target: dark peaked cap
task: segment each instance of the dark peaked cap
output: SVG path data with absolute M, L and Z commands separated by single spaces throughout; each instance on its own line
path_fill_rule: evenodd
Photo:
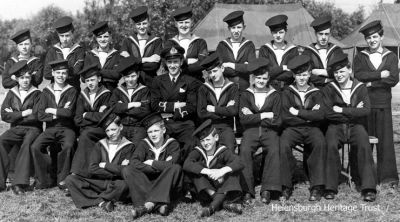
M 192 9 L 191 7 L 182 7 L 184 8 L 179 8 L 175 10 L 172 14 L 172 17 L 173 15 L 175 21 L 182 21 L 191 18 L 193 16 Z
M 310 66 L 310 62 L 311 60 L 309 56 L 307 55 L 297 55 L 289 61 L 287 66 L 294 74 L 298 74 L 303 72 L 307 70 Z
M 108 24 L 108 22 L 104 21 L 102 21 L 97 23 L 93 26 L 95 27 L 92 27 L 90 31 L 95 35 L 97 35 L 95 36 L 101 35 L 109 31 L 110 31 Z
M 69 31 L 73 29 L 72 21 L 73 21 L 71 17 L 67 16 L 64 16 L 55 21 L 54 26 L 54 27 L 58 33 L 64 33 Z
M 322 31 L 327 29 L 331 27 L 332 26 L 331 19 L 332 21 L 332 17 L 330 16 L 322 16 L 324 17 L 319 17 L 314 20 L 310 25 L 312 27 L 313 27 L 316 32 Z
M 359 31 L 361 33 L 366 37 L 378 32 L 382 30 L 383 28 L 383 27 L 380 20 L 375 20 L 362 27 Z
M 335 56 L 329 61 L 327 66 L 328 66 L 330 72 L 333 72 L 338 70 L 348 65 L 349 63 L 348 54 L 342 53 Z
M 145 6 L 140 6 L 136 8 L 129 14 L 129 17 L 136 23 L 141 22 L 148 18 L 148 8 Z
M 201 140 L 210 135 L 215 129 L 212 125 L 212 120 L 210 119 L 208 119 L 202 123 L 193 133 L 192 135 L 197 137 Z
M 219 59 L 218 53 L 213 53 L 211 54 L 201 61 L 200 65 L 205 69 L 208 71 L 213 69 L 219 65 L 221 64 L 220 57 Z
M 244 22 L 243 15 L 244 15 L 244 11 L 236 11 L 232 12 L 224 17 L 223 21 L 227 23 L 229 27 L 237 25 L 243 22 Z
M 287 23 L 288 17 L 286 15 L 280 14 L 282 15 L 277 15 L 270 18 L 265 22 L 265 25 L 269 27 L 271 31 L 278 31 L 282 29 L 286 29 L 287 27 Z
M 27 71 L 28 71 L 28 69 L 27 60 L 22 60 L 12 65 L 12 66 L 9 71 L 10 76 L 11 75 L 16 75 L 14 76 L 19 77 Z
M 160 113 L 159 112 L 155 112 L 155 113 L 150 114 L 145 117 L 141 122 L 142 125 L 146 130 L 156 123 L 163 121 L 163 119 Z
M 28 29 L 23 29 L 17 32 L 12 36 L 11 37 L 10 39 L 14 41 L 17 45 L 18 44 L 28 39 L 30 39 L 31 35 L 30 37 L 30 30 Z

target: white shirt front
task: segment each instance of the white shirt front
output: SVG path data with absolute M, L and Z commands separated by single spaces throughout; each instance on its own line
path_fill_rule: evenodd
M 128 99 L 131 99 L 132 95 L 133 95 L 134 89 L 128 89 L 128 94 L 130 98 Z
M 305 101 L 305 97 L 306 93 L 307 92 L 299 91 L 299 95 L 302 103 L 304 106 Z
M 351 94 L 351 88 L 347 88 L 345 89 L 341 89 L 342 95 L 342 97 L 343 99 L 346 104 L 350 104 Z
M 209 167 L 211 162 L 213 159 L 215 155 L 207 155 L 207 166 Z
M 60 100 L 62 90 L 63 89 L 58 86 L 59 85 L 54 84 L 54 91 L 56 104 L 58 105 L 58 104 Z
M 147 41 L 147 39 L 141 39 L 140 38 L 139 43 L 140 56 L 143 57 L 145 48 Z
M 26 97 L 28 93 L 28 91 L 26 90 L 21 90 L 20 88 L 19 92 L 21 97 L 21 103 L 23 103 L 26 98 Z
M 240 50 L 240 44 L 242 43 L 238 42 L 233 42 L 232 45 L 233 52 L 235 60 L 237 59 L 239 48 Z
M 89 93 L 90 103 L 93 108 L 93 105 L 95 101 L 96 93 Z
M 382 54 L 378 52 L 373 53 L 369 54 L 369 58 L 371 62 L 375 68 L 376 69 L 378 69 L 382 62 Z
M 153 151 L 155 156 L 155 160 L 158 160 L 160 155 L 161 154 L 163 149 L 161 148 L 155 148 L 151 150 Z
M 112 161 L 114 158 L 118 150 L 118 144 L 109 144 L 108 147 L 108 157 L 110 162 L 112 162 Z
M 277 61 L 278 65 L 281 65 L 282 60 L 285 50 L 283 49 L 276 49 L 272 50 L 274 51 Z
M 259 92 L 255 93 L 255 103 L 260 110 L 263 106 L 265 102 L 266 96 L 267 98 L 267 93 L 265 92 Z
M 70 52 L 70 48 L 63 48 L 61 49 L 64 59 L 67 59 L 67 55 L 68 56 Z
M 179 44 L 183 49 L 184 47 L 185 52 L 184 57 L 186 58 L 187 53 L 191 40 L 192 39 L 185 38 L 180 40 L 179 39 Z
M 175 77 L 171 75 L 169 75 L 171 82 L 173 82 L 174 77 L 175 79 L 175 84 L 178 79 L 180 74 L 176 75 Z
M 318 49 L 319 54 L 322 62 L 325 69 L 327 68 L 327 49 Z
M 216 87 L 218 88 L 214 88 L 215 96 L 216 94 L 217 101 L 219 101 L 222 91 L 222 87 Z
M 98 53 L 99 59 L 101 66 L 102 67 L 103 67 L 107 59 L 108 55 L 108 53 L 106 52 L 102 52 L 102 51 Z

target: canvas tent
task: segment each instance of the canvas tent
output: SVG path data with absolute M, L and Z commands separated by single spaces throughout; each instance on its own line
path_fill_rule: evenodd
M 378 8 L 372 12 L 370 16 L 356 29 L 349 36 L 342 40 L 342 42 L 350 47 L 356 47 L 357 49 L 361 49 L 367 46 L 363 35 L 359 32 L 360 28 L 372 21 L 377 20 L 381 20 L 384 30 L 384 34 L 383 45 L 389 49 L 394 52 L 399 56 L 400 32 L 400 4 L 379 4 Z
M 242 10 L 245 12 L 244 17 L 246 28 L 243 35 L 248 39 L 253 41 L 257 49 L 268 41 L 272 40 L 272 36 L 269 29 L 265 24 L 266 19 L 279 14 L 286 14 L 288 17 L 288 32 L 285 38 L 295 44 L 304 46 L 316 41 L 314 30 L 310 25 L 313 20 L 313 18 L 299 2 L 295 4 L 285 4 L 263 5 L 231 4 L 216 4 L 206 16 L 203 20 L 199 21 L 194 29 L 195 34 L 205 39 L 207 42 L 209 50 L 215 50 L 219 42 L 230 35 L 226 24 L 222 21 L 225 16 L 231 12 L 237 10 Z M 345 45 L 332 37 L 330 41 L 341 47 L 345 47 Z

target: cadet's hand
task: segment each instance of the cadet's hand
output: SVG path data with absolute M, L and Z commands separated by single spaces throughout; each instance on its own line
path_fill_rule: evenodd
M 64 109 L 65 107 L 66 109 L 70 108 L 70 106 L 71 102 L 69 101 L 64 105 Z
M 100 168 L 105 168 L 106 162 L 100 162 L 99 165 Z
M 17 81 L 16 78 L 16 76 L 15 75 L 11 75 L 11 77 L 10 78 L 15 81 Z
M 172 156 L 168 156 L 165 161 L 168 161 L 172 160 Z
M 357 104 L 356 108 L 363 108 L 364 106 L 364 104 L 362 100 L 359 104 Z
M 295 107 L 291 107 L 290 106 L 289 111 L 292 115 L 297 116 L 299 114 L 299 110 L 294 108 Z
M 38 71 L 34 71 L 34 73 L 33 71 L 31 75 L 35 75 L 37 72 Z
M 284 71 L 290 71 L 287 67 L 287 65 L 283 65 L 282 68 Z
M 232 106 L 236 105 L 235 104 L 235 101 L 234 100 L 230 100 L 227 104 L 227 107 Z
M 227 62 L 222 64 L 224 67 L 225 68 L 230 68 L 235 70 L 235 64 L 231 62 Z
M 313 112 L 315 110 L 319 110 L 320 109 L 320 105 L 318 104 L 317 104 L 312 108 Z
M 324 69 L 313 69 L 312 72 L 313 75 L 322 76 L 328 76 L 327 71 Z
M 247 107 L 243 107 L 241 110 L 244 115 L 250 115 L 254 113 L 248 108 Z
M 153 160 L 147 160 L 143 162 L 143 163 L 147 165 L 152 166 L 153 162 Z
M 381 72 L 381 78 L 388 78 L 390 76 L 390 72 L 388 70 L 384 70 L 382 71 Z
M 156 63 L 160 61 L 160 56 L 156 54 L 151 55 L 153 56 L 147 57 L 142 58 L 142 62 L 145 63 L 155 62 Z
M 130 102 L 128 105 L 128 109 L 134 108 L 138 108 L 141 107 L 141 102 Z
M 12 109 L 10 106 L 9 108 L 5 108 L 5 111 L 9 113 L 14 111 Z
M 333 111 L 338 113 L 342 113 L 343 112 L 343 108 L 335 105 L 334 107 L 333 105 Z
M 84 119 L 85 117 L 87 113 L 88 112 L 84 112 L 82 116 L 83 116 Z
M 102 105 L 99 109 L 100 110 L 98 111 L 102 113 L 107 107 L 106 105 Z
M 209 176 L 210 174 L 210 169 L 206 168 L 204 168 L 200 171 L 200 175 L 201 174 Z
M 56 109 L 54 108 L 46 108 L 45 111 L 45 113 L 47 113 L 51 114 L 56 115 Z
M 130 56 L 128 52 L 126 51 L 124 51 L 119 54 L 124 57 L 129 57 Z
M 272 112 L 264 112 L 260 114 L 261 119 L 272 119 L 274 117 L 274 113 Z
M 222 178 L 225 174 L 232 171 L 233 170 L 229 167 L 222 167 L 224 168 L 216 169 L 211 169 L 210 172 L 209 177 L 214 180 L 218 180 Z
M 190 64 L 191 64 L 195 63 L 199 60 L 195 58 L 189 58 L 188 60 L 187 58 L 187 63 Z
M 124 159 L 121 164 L 122 166 L 126 166 L 129 165 L 129 160 L 128 159 Z
M 177 109 L 182 108 L 186 106 L 186 102 L 175 102 L 174 105 L 174 109 Z
M 215 112 L 215 106 L 209 105 L 207 105 L 206 110 L 209 112 Z

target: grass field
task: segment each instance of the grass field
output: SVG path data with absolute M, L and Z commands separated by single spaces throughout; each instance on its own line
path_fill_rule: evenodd
M 393 190 L 385 186 L 378 186 L 378 197 L 376 202 L 372 203 L 366 203 L 361 200 L 360 194 L 355 189 L 351 190 L 348 185 L 343 183 L 335 200 L 329 201 L 324 199 L 317 203 L 309 202 L 308 199 L 309 192 L 307 182 L 297 183 L 293 196 L 289 201 L 281 202 L 277 200 L 272 201 L 270 205 L 265 205 L 260 202 L 259 195 L 254 203 L 246 207 L 242 215 L 237 215 L 223 211 L 217 212 L 214 216 L 201 220 L 208 221 L 323 221 L 400 221 L 400 192 L 397 190 Z M 99 208 L 95 207 L 83 210 L 75 208 L 71 199 L 58 190 L 57 188 L 46 190 L 37 190 L 22 196 L 16 196 L 10 191 L 0 193 L 0 221 L 122 221 L 128 221 L 132 220 L 130 213 L 132 206 L 118 203 L 115 211 L 111 213 L 106 213 Z M 168 217 L 162 217 L 158 215 L 148 215 L 136 221 L 196 221 L 200 220 L 197 215 L 201 207 L 198 203 L 178 203 Z M 395 141 L 400 141 L 400 116 L 394 116 Z M 393 110 L 400 111 L 400 94 L 395 94 L 394 100 Z M 400 169 L 400 146 L 397 142 L 395 145 L 397 156 L 398 169 Z M 0 134 L 8 128 L 8 124 L 0 123 Z M 0 102 L 4 97 L 4 89 L 0 89 Z

